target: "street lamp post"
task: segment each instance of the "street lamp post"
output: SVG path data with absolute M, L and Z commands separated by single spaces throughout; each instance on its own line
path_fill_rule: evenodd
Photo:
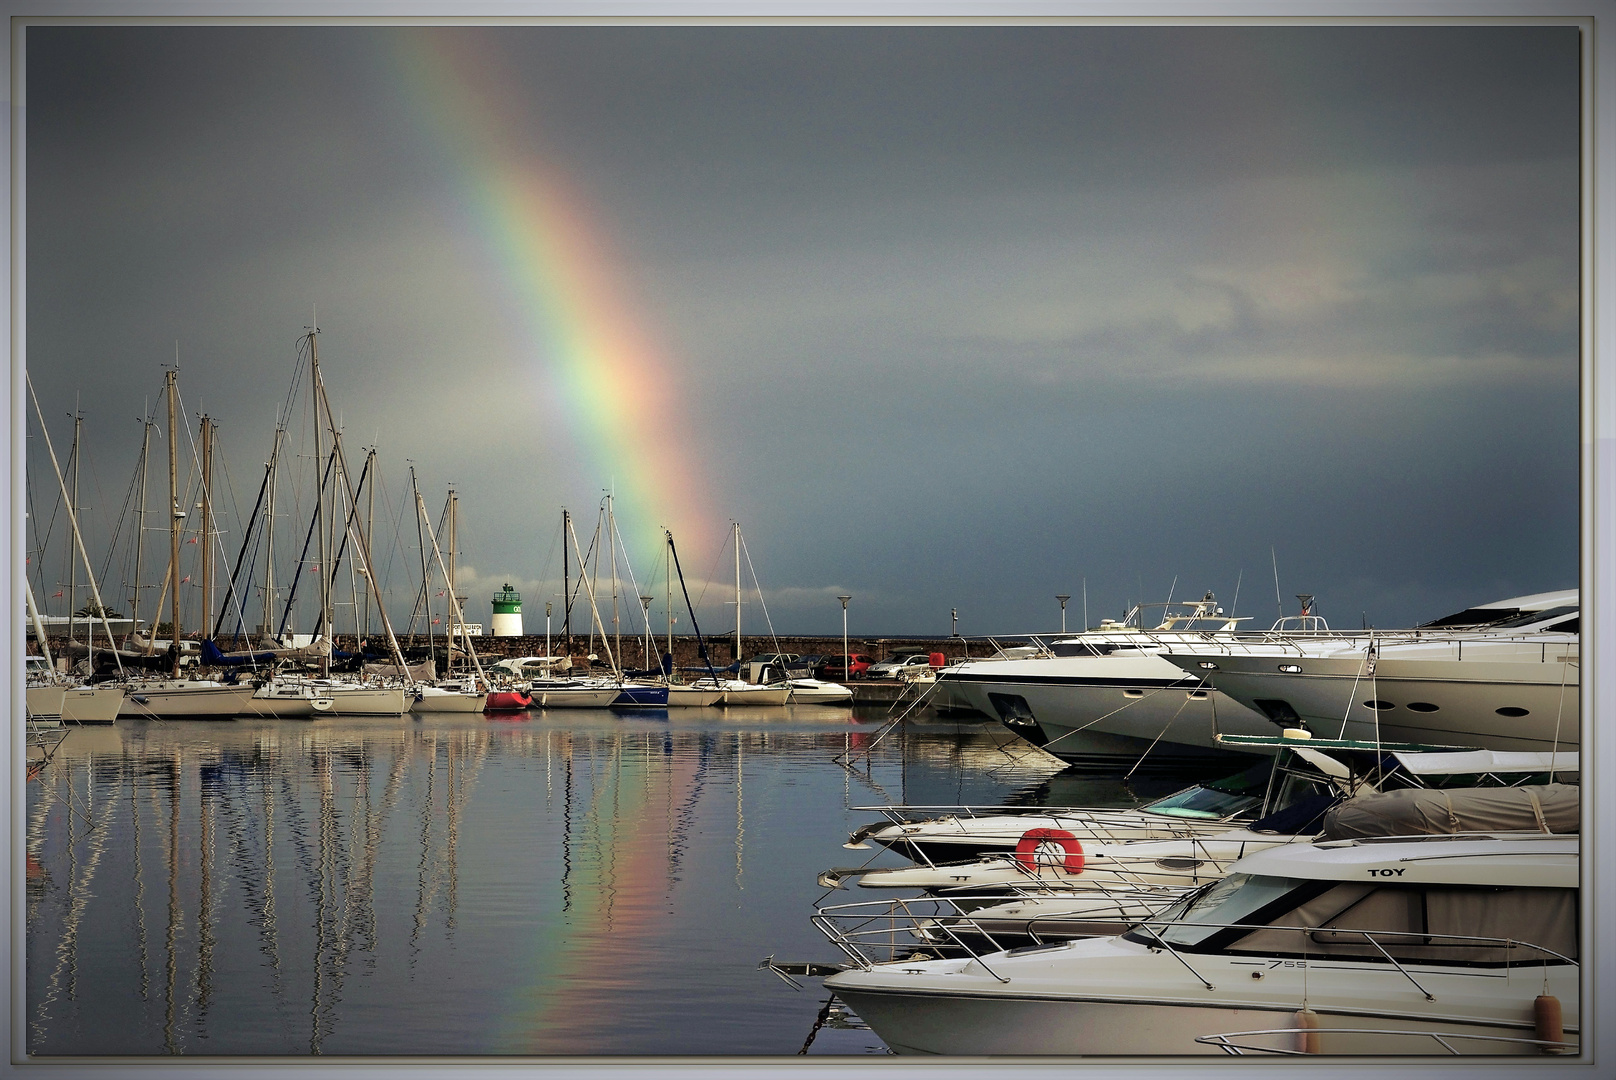
M 843 637 L 844 683 L 850 681 L 850 659 L 848 652 L 847 606 L 851 595 L 839 595 L 838 598 L 841 603 L 843 614 Z
M 551 619 L 553 602 L 546 600 L 546 640 L 545 653 L 547 665 L 549 665 L 549 669 L 553 669 L 553 665 L 548 661 L 551 654 Z
M 1071 595 L 1057 594 L 1056 598 L 1060 604 L 1061 616 L 1061 632 L 1064 636 L 1066 632 L 1066 608 L 1067 602 L 1071 599 Z

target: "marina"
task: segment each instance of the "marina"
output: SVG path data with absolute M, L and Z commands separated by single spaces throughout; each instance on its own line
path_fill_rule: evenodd
M 925 1070 L 1417 1070 L 1451 1057 L 1514 1077 L 1604 1061 L 1606 864 L 1593 856 L 1606 760 L 1597 660 L 1607 555 L 1610 386 L 1600 363 L 1596 173 L 1615 79 L 1596 80 L 1595 16 L 1264 21 L 1070 18 L 555 18 L 323 22 L 13 18 L 14 190 L 12 599 L 13 1063 L 50 1068 L 499 1068 L 780 1070 L 811 1056 L 815 1071 Z

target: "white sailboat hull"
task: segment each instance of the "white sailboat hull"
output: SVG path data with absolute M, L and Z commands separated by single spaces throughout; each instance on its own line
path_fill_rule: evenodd
M 592 686 L 568 687 L 530 687 L 528 691 L 535 707 L 543 708 L 605 708 L 611 705 L 621 692 L 616 685 L 598 687 Z
M 62 718 L 63 701 L 66 690 L 64 685 L 49 684 L 37 686 L 27 686 L 25 694 L 28 722 L 40 726 L 59 724 Z
M 724 691 L 724 705 L 786 705 L 791 692 L 790 684 L 785 683 L 776 685 L 731 687 Z
M 127 686 L 118 716 L 152 719 L 227 719 L 254 713 L 251 703 L 255 689 L 252 685 L 228 686 L 201 681 L 166 680 L 149 684 Z
M 332 685 L 317 687 L 321 696 L 331 699 L 330 713 L 337 715 L 362 715 L 401 716 L 408 712 L 414 700 L 413 693 L 402 687 L 373 687 Z
M 121 688 L 109 686 L 68 687 L 63 697 L 61 715 L 64 722 L 84 724 L 114 724 L 122 705 L 125 692 Z
M 485 709 L 488 695 L 483 693 L 449 690 L 438 687 L 423 686 L 416 689 L 416 696 L 410 707 L 411 713 L 481 713 Z
M 725 692 L 721 689 L 699 688 L 690 686 L 670 685 L 668 689 L 668 707 L 710 707 L 721 703 Z

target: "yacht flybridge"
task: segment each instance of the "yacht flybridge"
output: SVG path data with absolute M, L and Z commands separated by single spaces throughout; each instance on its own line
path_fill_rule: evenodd
M 1578 838 L 1553 836 L 1474 838 L 1425 837 L 1336 841 L 1275 847 L 1240 860 L 1228 877 L 1199 889 L 1121 934 L 949 959 L 906 958 L 878 964 L 849 949 L 854 965 L 824 981 L 898 1053 L 1041 1055 L 1176 1055 L 1225 1053 L 1217 1038 L 1237 1031 L 1252 1047 L 1332 1054 L 1508 1053 L 1575 1052 L 1579 1036 Z M 1547 1000 L 1561 1013 L 1559 1026 L 1542 1023 Z
M 1580 745 L 1580 601 L 1577 589 L 1512 598 L 1468 609 L 1412 629 L 1309 640 L 1293 636 L 1173 643 L 1163 656 L 1187 674 L 1281 727 L 1305 727 L 1322 736 L 1463 743 L 1499 750 L 1549 750 Z

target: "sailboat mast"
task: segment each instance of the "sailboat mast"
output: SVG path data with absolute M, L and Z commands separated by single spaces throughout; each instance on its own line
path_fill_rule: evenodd
M 666 673 L 671 681 L 672 676 L 671 661 L 674 652 L 673 643 L 673 618 L 671 608 L 672 548 L 670 544 L 666 546 L 665 555 L 666 614 L 667 624 L 668 655 L 670 659 L 670 670 Z
M 480 665 L 480 661 L 468 635 L 464 638 L 464 647 L 471 660 L 479 682 L 485 681 L 486 675 Z M 451 588 L 449 599 L 455 622 L 464 625 L 461 608 Z M 433 537 L 433 552 L 447 579 L 450 572 L 444 565 L 444 557 L 434 534 Z M 415 494 L 418 522 L 426 518 L 425 504 L 417 490 Z
M 74 434 L 71 455 L 72 472 L 71 495 L 72 508 L 75 516 L 79 511 L 80 440 L 83 415 L 76 413 L 74 417 Z M 68 641 L 74 640 L 76 604 L 76 574 L 77 562 L 69 551 L 68 624 Z M 90 637 L 93 644 L 93 629 Z
M 212 448 L 214 428 L 212 418 L 204 414 L 201 419 L 201 520 L 197 529 L 201 545 L 200 560 L 201 592 L 203 620 L 200 624 L 202 634 L 206 636 L 212 616 L 211 505 L 211 478 Z
M 263 635 L 271 634 L 275 590 L 274 576 L 273 536 L 275 516 L 275 493 L 278 469 L 278 459 L 284 429 L 277 426 L 273 439 L 272 452 L 268 466 L 269 472 L 266 511 L 266 562 L 264 596 Z
M 566 536 L 571 533 L 570 512 L 563 507 L 563 537 L 562 541 L 563 553 L 563 595 L 564 611 L 563 634 L 570 647 L 571 633 L 570 619 L 572 606 L 570 588 L 569 551 L 566 545 Z
M 165 387 L 168 415 L 169 485 L 171 506 L 169 579 L 172 586 L 170 598 L 171 611 L 172 677 L 179 678 L 180 608 L 178 577 L 180 538 L 179 531 L 185 515 L 178 501 L 177 480 L 177 446 L 178 436 L 176 400 L 176 370 L 165 371 Z
M 460 608 L 458 595 L 456 591 L 457 535 L 457 495 L 454 489 L 450 488 L 448 494 L 448 504 L 449 548 L 447 560 L 446 577 L 451 602 L 449 606 L 451 611 L 450 628 L 448 639 L 448 663 L 452 666 L 456 632 L 464 639 L 464 630 L 459 614 Z
M 733 531 L 736 599 L 735 628 L 735 657 L 738 664 L 742 658 L 741 610 L 742 598 L 740 560 L 739 526 L 737 522 L 733 522 Z M 739 670 L 736 677 L 741 677 Z
M 611 553 L 612 589 L 612 616 L 614 635 L 614 647 L 617 656 L 622 656 L 618 600 L 619 587 L 617 561 L 617 541 L 613 500 L 613 495 L 607 494 L 607 538 Z
M 429 657 L 432 663 L 432 671 L 436 672 L 435 657 L 435 641 L 432 628 L 431 595 L 428 565 L 425 546 L 423 527 L 424 514 L 418 514 L 416 523 L 423 578 L 423 597 L 425 601 Z M 410 467 L 412 494 L 417 503 L 421 501 L 415 469 L 412 463 Z
M 373 479 L 368 491 L 367 517 L 364 535 L 368 538 L 373 536 L 374 503 L 376 484 Z M 368 636 L 370 632 L 370 593 L 367 589 L 364 595 L 364 622 L 363 633 Z M 370 449 L 366 466 L 367 473 L 375 462 L 376 450 L 373 445 Z
M 138 626 L 139 594 L 141 580 L 144 524 L 147 509 L 147 485 L 148 479 L 149 445 L 152 421 L 149 413 L 143 420 L 143 443 L 140 458 L 140 492 L 135 543 L 135 551 L 131 606 L 131 632 Z
M 323 476 L 316 495 L 314 525 L 319 541 L 318 561 L 320 614 L 316 626 L 327 642 L 333 642 L 332 621 L 330 615 L 329 544 L 324 504 L 327 495 Z M 310 347 L 311 363 L 312 398 L 314 414 L 313 432 L 314 442 L 314 460 L 319 463 L 323 458 L 321 435 L 321 382 L 318 365 L 317 342 L 317 327 L 311 327 L 307 336 Z M 321 675 L 327 679 L 330 675 L 330 648 L 321 649 Z

